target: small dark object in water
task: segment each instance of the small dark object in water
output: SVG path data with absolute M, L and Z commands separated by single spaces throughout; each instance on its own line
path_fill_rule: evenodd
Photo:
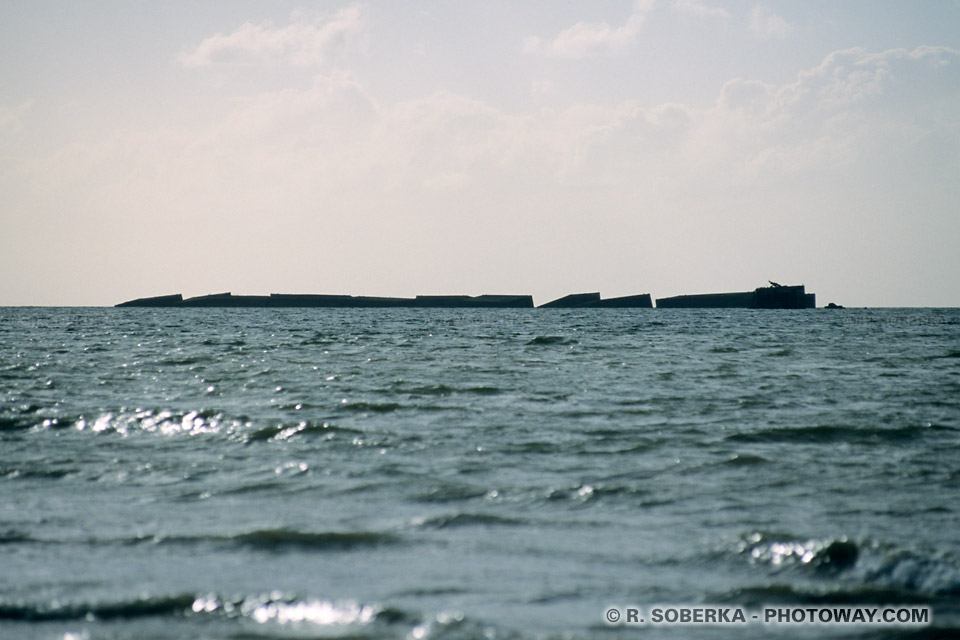
M 819 570 L 834 571 L 842 571 L 851 567 L 856 563 L 859 555 L 859 549 L 855 543 L 846 539 L 839 539 L 831 542 L 827 547 L 817 554 L 816 565 Z
M 823 308 L 830 309 L 844 309 L 845 307 L 841 305 L 838 305 L 832 302 L 828 304 Z

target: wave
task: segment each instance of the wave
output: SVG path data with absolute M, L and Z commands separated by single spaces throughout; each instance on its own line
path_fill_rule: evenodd
M 757 607 L 767 605 L 835 604 L 842 605 L 855 604 L 859 605 L 896 602 L 907 604 L 929 604 L 929 598 L 919 594 L 910 595 L 894 589 L 865 586 L 852 586 L 844 588 L 822 588 L 802 587 L 786 584 L 777 583 L 732 589 L 721 594 L 712 594 L 709 599 L 723 603 L 735 603 L 749 607 Z
M 185 545 L 208 544 L 245 547 L 263 551 L 279 552 L 293 549 L 307 551 L 340 551 L 376 547 L 401 543 L 402 537 L 391 533 L 364 531 L 334 531 L 312 532 L 281 528 L 256 530 L 229 535 L 214 534 L 191 536 L 159 536 L 149 537 L 141 536 L 125 540 L 129 544 Z
M 221 434 L 233 435 L 243 429 L 245 425 L 241 420 L 228 418 L 220 411 L 210 408 L 204 408 L 186 411 L 139 409 L 131 411 L 122 408 L 115 412 L 106 410 L 90 420 L 82 414 L 71 421 L 61 420 L 59 426 L 72 428 L 94 434 L 117 434 L 126 437 L 138 432 L 153 433 L 165 436 L 185 435 L 190 436 Z
M 305 421 L 294 423 L 283 423 L 271 426 L 251 429 L 244 434 L 243 439 L 247 443 L 271 440 L 286 440 L 296 436 L 319 435 L 331 436 L 336 433 L 356 434 L 363 434 L 361 430 L 338 426 L 325 422 L 319 424 Z
M 463 393 L 486 396 L 487 395 L 496 395 L 501 393 L 504 391 L 498 387 L 486 386 L 475 386 L 466 388 L 459 390 Z
M 489 491 L 485 488 L 471 485 L 461 484 L 444 484 L 446 485 L 432 488 L 416 496 L 417 502 L 430 503 L 449 503 L 475 499 L 484 497 Z
M 7 530 L 0 531 L 0 545 L 7 544 L 32 543 L 40 541 L 27 534 L 14 529 L 9 529 Z
M 324 422 L 300 421 L 257 426 L 246 416 L 230 417 L 214 408 L 186 411 L 155 410 L 147 409 L 108 411 L 89 419 L 81 414 L 73 417 L 44 418 L 36 415 L 0 415 L 0 432 L 7 431 L 28 430 L 32 428 L 55 429 L 71 429 L 96 435 L 114 434 L 126 437 L 139 433 L 150 433 L 166 436 L 219 436 L 245 444 L 273 440 L 279 441 L 297 437 L 315 435 L 330 437 L 337 433 L 359 435 L 365 431 Z M 375 412 L 388 412 L 398 409 L 401 405 L 389 404 L 352 403 L 336 405 L 340 410 Z M 19 469 L 17 475 L 58 478 L 72 473 L 72 469 L 48 469 Z M 304 406 L 299 404 L 278 406 L 280 410 Z M 6 472 L 0 466 L 0 477 Z
M 414 637 L 447 638 L 514 637 L 511 633 L 504 637 L 494 626 L 470 619 L 457 612 L 439 612 L 433 615 L 425 615 L 401 608 L 353 601 L 303 597 L 277 591 L 257 595 L 227 597 L 216 593 L 200 594 L 187 593 L 151 596 L 103 602 L 84 602 L 64 603 L 57 600 L 39 603 L 0 601 L 0 620 L 27 622 L 81 621 L 85 622 L 135 620 L 149 618 L 162 618 L 166 631 L 164 635 L 193 637 L 197 631 L 179 628 L 195 620 L 214 619 L 241 621 L 245 625 L 227 634 L 231 637 L 276 637 L 270 627 L 283 627 L 297 636 L 354 638 L 358 640 Z M 252 630 L 248 624 L 265 626 L 263 631 Z
M 655 441 L 646 441 L 644 442 L 638 442 L 625 446 L 612 446 L 609 448 L 578 448 L 572 455 L 579 457 L 604 456 L 621 456 L 627 454 L 646 452 L 659 447 L 661 444 Z M 613 445 L 623 441 L 624 439 L 609 437 L 598 440 L 598 444 L 604 444 L 609 443 Z
M 470 526 L 517 526 L 525 524 L 525 520 L 482 513 L 469 513 L 461 512 L 459 513 L 437 516 L 425 520 L 419 525 L 426 528 L 443 529 Z
M 561 336 L 549 335 L 547 336 L 538 336 L 530 340 L 525 344 L 529 346 L 565 345 L 572 344 L 576 344 L 578 341 L 574 339 Z
M 435 385 L 426 385 L 405 389 L 397 385 L 394 385 L 397 391 L 406 393 L 412 396 L 443 396 L 450 395 L 456 392 L 456 388 L 443 384 L 437 384 Z
M 307 624 L 335 629 L 363 628 L 373 624 L 393 626 L 413 627 L 420 623 L 418 617 L 399 609 L 357 603 L 298 598 L 281 592 L 272 592 L 266 594 L 242 597 L 223 597 L 216 594 L 199 594 L 187 593 L 151 596 L 103 602 L 83 602 L 65 603 L 59 600 L 37 603 L 0 601 L 0 620 L 34 622 L 67 621 L 102 621 L 125 620 L 159 617 L 171 618 L 170 624 L 196 617 L 240 618 L 261 624 Z
M 268 550 L 281 550 L 292 547 L 310 550 L 344 550 L 375 547 L 399 543 L 401 539 L 397 536 L 389 533 L 361 531 L 345 532 L 306 532 L 284 529 L 264 529 L 241 534 L 231 537 L 229 541 L 254 548 Z
M 328 335 L 318 331 L 308 338 L 305 338 L 301 343 L 301 345 L 322 345 L 334 343 L 337 341 L 337 336 Z
M 745 454 L 733 454 L 720 464 L 737 467 L 740 466 L 750 466 L 766 464 L 771 461 L 759 455 Z
M 844 537 L 817 539 L 803 539 L 783 534 L 754 532 L 737 542 L 737 555 L 747 558 L 750 564 L 766 566 L 776 574 L 784 571 L 804 573 L 815 579 L 826 579 L 831 597 L 838 589 L 841 594 L 846 590 L 894 593 L 901 598 L 955 597 L 960 594 L 960 558 L 944 553 L 933 555 L 895 545 L 884 544 L 866 539 L 857 540 Z
M 374 413 L 388 413 L 407 408 L 405 405 L 393 402 L 367 402 L 362 401 L 358 402 L 348 402 L 337 405 L 338 410 L 343 410 L 351 412 Z M 416 407 L 421 410 L 425 407 Z
M 36 422 L 35 417 L 20 415 L 0 415 L 0 432 L 9 431 L 20 431 L 30 429 Z
M 53 464 L 65 464 L 61 461 L 47 463 L 47 465 L 30 463 L 32 466 L 21 466 L 14 468 L 0 467 L 0 477 L 8 480 L 19 479 L 27 479 L 58 480 L 82 472 L 82 467 L 78 465 L 74 465 L 61 467 L 54 467 Z
M 197 356 L 186 356 L 182 357 L 172 357 L 163 359 L 158 361 L 157 364 L 163 366 L 183 366 L 208 363 L 214 362 L 216 361 L 209 357 Z
M 279 552 L 292 550 L 307 551 L 344 551 L 400 544 L 404 539 L 395 533 L 375 531 L 303 531 L 285 528 L 251 530 L 232 534 L 165 535 L 161 534 L 118 538 L 110 537 L 51 538 L 39 538 L 15 529 L 0 531 L 0 545 L 34 544 L 47 546 L 60 544 L 110 547 L 147 545 L 166 546 L 186 546 L 209 545 L 221 547 L 243 547 L 262 551 Z
M 410 398 L 423 397 L 443 397 L 458 394 L 479 395 L 483 396 L 500 394 L 504 391 L 498 387 L 481 385 L 469 387 L 456 387 L 441 383 L 433 385 L 424 385 L 406 388 L 405 385 L 393 385 L 392 390 L 398 393 L 402 393 L 407 394 Z
M 568 449 L 567 445 L 559 443 L 547 441 L 530 441 L 503 446 L 503 450 L 509 454 L 552 454 L 565 453 Z
M 853 566 L 857 561 L 861 550 L 856 543 L 846 538 L 819 540 L 815 539 L 797 540 L 786 537 L 755 532 L 745 539 L 740 546 L 740 551 L 749 556 L 751 563 L 769 564 L 778 567 L 802 564 L 819 571 L 841 571 Z
M 867 428 L 842 425 L 819 425 L 807 427 L 783 427 L 767 428 L 752 432 L 744 432 L 733 434 L 724 438 L 726 441 L 738 443 L 759 443 L 782 442 L 818 443 L 853 442 L 861 443 L 876 442 L 899 442 L 911 440 L 930 429 L 949 429 L 949 427 L 931 426 L 908 426 L 884 428 L 880 427 Z
M 57 600 L 45 603 L 34 604 L 0 601 L 0 620 L 39 621 L 59 621 L 89 619 L 108 620 L 138 618 L 171 615 L 180 615 L 189 610 L 196 600 L 195 594 L 178 594 L 179 595 L 145 597 L 102 603 L 63 603 Z
M 612 482 L 598 482 L 594 484 L 573 484 L 563 487 L 550 489 L 542 497 L 548 502 L 568 502 L 575 505 L 597 502 L 613 502 L 630 505 L 636 508 L 650 508 L 673 504 L 675 500 L 666 496 L 662 493 L 650 489 L 649 485 Z
M 956 359 L 960 358 L 960 351 L 949 351 L 948 353 L 941 355 L 933 356 L 929 359 Z
M 768 357 L 789 357 L 795 354 L 791 349 L 787 348 L 785 349 L 781 349 L 770 351 L 765 354 Z
M 48 409 L 36 404 L 24 404 L 16 407 L 7 406 L 7 407 L 0 406 L 0 433 L 7 431 L 18 431 L 29 430 L 35 426 L 42 425 L 50 427 L 59 427 L 64 425 L 64 420 L 56 416 L 48 417 L 45 413 Z

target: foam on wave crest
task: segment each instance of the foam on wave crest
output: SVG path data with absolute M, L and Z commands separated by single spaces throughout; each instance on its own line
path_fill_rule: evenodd
M 455 610 L 425 615 L 398 608 L 344 599 L 340 600 L 297 596 L 280 590 L 256 595 L 228 596 L 216 593 L 159 595 L 99 602 L 64 602 L 56 600 L 38 603 L 0 601 L 0 621 L 27 622 L 97 622 L 127 620 L 157 619 L 172 637 L 182 625 L 188 624 L 196 633 L 197 625 L 218 620 L 235 622 L 239 629 L 222 628 L 215 637 L 238 637 L 237 630 L 244 629 L 241 637 L 271 637 L 307 633 L 309 637 L 366 638 L 402 638 L 458 640 L 481 638 L 492 640 L 518 638 L 516 634 L 471 620 Z
M 816 577 L 836 579 L 849 586 L 896 592 L 904 597 L 915 596 L 950 597 L 960 594 L 960 559 L 945 552 L 932 554 L 869 540 L 856 540 L 845 537 L 801 539 L 791 536 L 759 532 L 753 532 L 737 542 L 737 554 L 747 557 L 751 564 L 767 566 L 775 572 L 795 570 L 811 570 Z

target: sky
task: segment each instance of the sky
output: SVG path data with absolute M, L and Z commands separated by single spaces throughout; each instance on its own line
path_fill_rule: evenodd
M 751 289 L 771 281 L 805 285 L 819 300 L 853 306 L 960 306 L 960 1 L 724 2 L 709 0 L 544 0 L 308 2 L 277 0 L 51 1 L 3 0 L 0 11 L 0 305 L 107 305 L 151 295 L 307 293 L 401 296 L 424 294 L 532 294 L 538 304 L 569 293 L 599 291 L 606 297 L 650 292 L 653 297 Z

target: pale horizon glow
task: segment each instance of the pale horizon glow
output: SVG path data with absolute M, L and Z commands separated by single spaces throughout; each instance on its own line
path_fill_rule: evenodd
M 0 48 L 7 63 L 0 72 L 0 305 L 106 305 L 153 295 L 308 293 L 398 296 L 425 294 L 532 294 L 538 304 L 570 293 L 600 291 L 604 297 L 648 293 L 655 297 L 751 289 L 770 281 L 806 285 L 821 306 L 960 306 L 960 2 L 723 2 L 708 0 L 486 2 L 171 2 L 141 4 L 64 1 L 56 9 L 17 0 L 0 5 Z

